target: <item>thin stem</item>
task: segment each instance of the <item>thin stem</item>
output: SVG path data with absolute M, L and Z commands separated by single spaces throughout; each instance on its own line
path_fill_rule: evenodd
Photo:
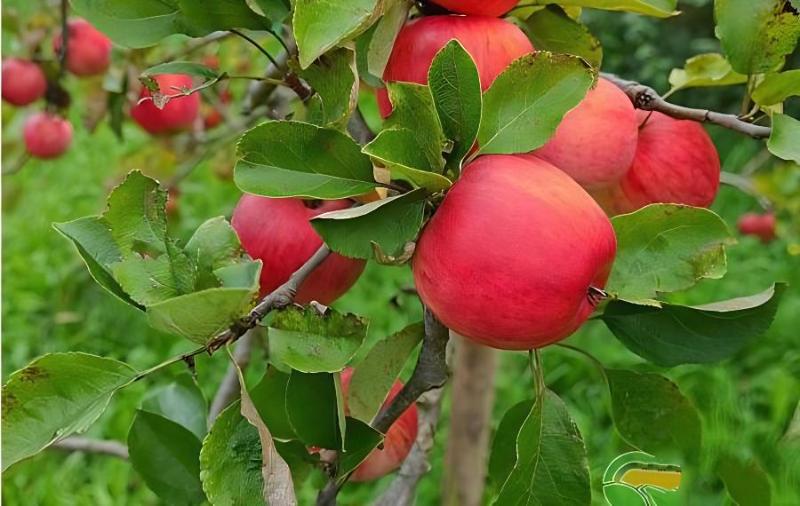
M 227 75 L 227 79 L 231 79 L 232 80 L 236 79 L 240 79 L 256 81 L 264 82 L 278 86 L 286 86 L 286 84 L 283 80 L 279 79 L 274 79 L 269 77 L 263 76 L 257 76 L 235 75 Z
M 236 29 L 230 29 L 229 31 L 234 34 L 244 39 L 259 50 L 263 54 L 267 57 L 274 66 L 280 68 L 279 64 L 277 62 L 268 51 L 264 48 L 256 41 L 252 38 L 240 31 Z
M 543 398 L 546 389 L 546 385 L 544 377 L 543 365 L 541 355 L 541 353 L 539 349 L 532 350 L 533 359 L 535 366 L 535 377 L 537 392 L 537 399 Z
M 149 375 L 159 371 L 169 366 L 179 362 L 187 362 L 192 360 L 196 356 L 206 352 L 209 350 L 208 345 L 197 348 L 190 352 L 173 357 L 161 363 L 137 373 L 133 378 L 118 388 L 122 388 L 138 381 Z

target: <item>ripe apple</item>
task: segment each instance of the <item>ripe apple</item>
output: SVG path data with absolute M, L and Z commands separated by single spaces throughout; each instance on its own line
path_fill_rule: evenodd
M 11 104 L 17 106 L 27 105 L 43 97 L 46 91 L 47 85 L 45 76 L 39 65 L 31 61 L 17 58 L 9 58 L 2 61 L 2 99 Z
M 386 433 L 382 449 L 376 447 L 356 469 L 351 476 L 351 481 L 360 482 L 375 480 L 399 468 L 409 453 L 416 439 L 418 430 L 418 416 L 416 404 L 411 404 L 398 418 Z M 349 386 L 353 373 L 352 369 L 348 368 L 341 372 L 342 391 L 346 404 L 348 395 Z M 384 407 L 392 401 L 404 385 L 398 380 L 393 385 L 384 403 Z
M 703 207 L 709 206 L 716 196 L 719 187 L 720 173 L 720 160 L 713 142 L 701 124 L 693 121 L 675 119 L 658 112 L 636 111 L 640 126 L 637 147 L 633 162 L 618 186 L 598 196 L 598 200 L 610 214 L 628 213 L 652 203 L 675 203 Z
M 490 155 L 478 158 L 467 166 L 421 234 L 413 260 L 413 274 L 420 298 L 448 328 L 481 344 L 496 348 L 515 350 L 537 348 L 559 341 L 574 332 L 593 312 L 598 292 L 605 284 L 616 253 L 616 239 L 610 221 L 593 199 L 569 176 L 549 163 L 530 155 Z
M 33 157 L 43 159 L 50 159 L 58 157 L 66 151 L 72 141 L 72 126 L 68 120 L 54 114 L 43 112 L 38 112 L 26 119 L 23 129 L 23 136 L 27 152 Z
M 289 276 L 306 262 L 322 244 L 322 240 L 308 221 L 319 214 L 349 207 L 352 203 L 347 200 L 323 201 L 305 201 L 293 198 L 270 198 L 245 194 L 240 200 L 233 213 L 231 222 L 239 237 L 243 247 L 250 256 L 263 262 L 260 283 L 260 294 L 264 296 L 288 280 Z M 333 253 L 301 284 L 295 298 L 297 303 L 307 303 L 313 300 L 328 305 L 342 295 L 355 283 L 365 266 L 364 260 L 344 257 Z
M 576 107 L 566 114 L 552 138 L 542 147 L 535 151 L 536 156 L 547 161 L 566 172 L 582 186 L 590 191 L 612 186 L 620 180 L 632 163 L 636 151 L 638 131 L 638 124 L 635 110 L 629 98 L 617 86 L 601 77 L 594 89 L 590 90 L 582 102 Z
M 431 0 L 431 2 L 450 11 L 468 15 L 497 17 L 501 16 L 510 10 L 517 4 L 519 0 Z
M 762 214 L 754 213 L 747 213 L 741 216 L 737 223 L 737 227 L 740 233 L 744 235 L 753 235 L 760 238 L 763 243 L 768 243 L 772 241 L 776 238 L 776 217 L 772 212 Z
M 68 41 L 66 67 L 72 73 L 78 76 L 90 76 L 104 73 L 109 66 L 112 46 L 111 40 L 87 21 L 79 18 L 69 20 L 67 25 L 68 33 Z M 53 40 L 53 50 L 58 55 L 61 50 L 63 40 L 60 32 Z
M 472 57 L 478 69 L 482 89 L 487 90 L 496 77 L 514 60 L 534 50 L 532 44 L 523 32 L 515 25 L 502 19 L 479 16 L 427 16 L 411 21 L 402 28 L 397 38 L 383 75 L 383 80 L 387 82 L 401 81 L 422 84 L 427 83 L 428 70 L 437 52 L 453 39 L 458 40 Z M 386 118 L 391 112 L 392 108 L 386 89 L 378 89 L 376 92 L 381 115 Z
M 131 116 L 143 129 L 152 134 L 168 134 L 190 129 L 198 115 L 200 104 L 200 95 L 195 92 L 190 95 L 173 98 L 160 110 L 151 100 L 140 101 L 131 108 Z M 179 90 L 192 88 L 193 84 L 191 76 L 181 74 L 160 74 L 153 77 L 158 84 L 161 93 L 167 95 L 175 95 Z M 151 97 L 151 93 L 146 87 L 142 87 L 139 98 Z

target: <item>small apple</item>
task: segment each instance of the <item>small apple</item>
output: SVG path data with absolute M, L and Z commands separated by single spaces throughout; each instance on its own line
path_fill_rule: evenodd
M 68 35 L 68 40 L 66 66 L 69 71 L 78 76 L 90 76 L 104 73 L 110 65 L 110 61 L 112 46 L 111 40 L 87 21 L 79 18 L 69 20 L 67 25 Z M 60 52 L 62 45 L 62 35 L 60 32 L 53 40 L 53 49 L 57 56 Z
M 410 451 L 416 439 L 418 430 L 418 416 L 416 404 L 412 404 L 401 414 L 388 430 L 385 436 L 382 449 L 376 447 L 351 475 L 350 480 L 356 482 L 362 482 L 374 480 L 384 476 L 400 467 Z M 346 404 L 353 371 L 350 367 L 341 372 L 341 380 L 343 395 Z M 404 386 L 398 379 L 393 385 L 383 405 L 384 408 L 393 400 Z
M 25 121 L 23 129 L 23 136 L 27 152 L 33 157 L 43 159 L 57 158 L 66 151 L 72 141 L 72 127 L 69 121 L 57 115 L 44 112 L 39 112 L 32 115 Z
M 308 221 L 312 218 L 323 213 L 348 208 L 352 203 L 347 200 L 321 201 L 306 201 L 294 198 L 270 198 L 244 194 L 234 210 L 231 222 L 239 237 L 243 247 L 250 256 L 263 262 L 260 283 L 260 292 L 263 297 L 282 284 L 315 253 L 322 244 L 322 240 Z M 365 267 L 365 261 L 349 258 L 332 253 L 300 286 L 295 298 L 296 302 L 305 304 L 313 300 L 328 305 L 348 290 L 356 281 Z
M 580 327 L 593 311 L 610 272 L 616 249 L 616 238 L 610 221 L 593 199 L 568 175 L 550 164 L 531 155 L 491 155 L 479 157 L 464 168 L 461 177 L 452 187 L 420 236 L 413 259 L 413 274 L 420 298 L 448 328 L 481 344 L 500 349 L 518 350 L 542 347 L 567 337 Z
M 618 182 L 624 175 L 633 161 L 637 146 L 638 124 L 635 110 L 629 98 L 616 85 L 600 77 L 595 88 L 590 90 L 582 102 L 566 114 L 553 136 L 545 145 L 534 152 L 536 156 L 549 162 L 567 173 L 582 186 L 589 191 L 610 187 Z
M 776 239 L 776 216 L 771 212 L 762 214 L 754 213 L 747 213 L 741 216 L 737 223 L 737 227 L 740 233 L 744 235 L 752 235 L 758 237 L 765 244 L 770 242 Z
M 431 0 L 431 2 L 450 11 L 462 14 L 477 16 L 486 16 L 497 17 L 501 16 L 509 11 L 517 4 L 519 0 Z
M 514 60 L 533 51 L 533 46 L 525 34 L 515 25 L 502 19 L 479 16 L 445 16 L 426 16 L 412 21 L 402 28 L 395 42 L 384 72 L 383 79 L 386 83 L 397 81 L 426 84 L 430 66 L 437 52 L 453 39 L 458 40 L 472 57 L 478 69 L 482 90 L 487 90 L 496 77 Z M 386 89 L 382 88 L 376 91 L 381 116 L 386 117 L 391 113 L 392 108 Z
M 636 152 L 632 164 L 617 186 L 596 196 L 603 207 L 611 214 L 630 213 L 651 203 L 674 203 L 702 207 L 710 206 L 718 192 L 720 177 L 720 159 L 713 142 L 701 124 L 690 120 L 678 120 L 658 112 L 636 111 L 640 125 Z
M 31 61 L 17 58 L 9 58 L 2 61 L 2 99 L 15 106 L 24 106 L 30 104 L 43 97 L 46 91 L 47 85 L 45 76 L 39 65 Z
M 161 110 L 150 100 L 141 101 L 142 98 L 151 97 L 151 92 L 143 86 L 139 96 L 140 101 L 131 108 L 131 116 L 143 129 L 152 134 L 168 134 L 190 129 L 198 115 L 200 104 L 200 95 L 196 92 L 190 95 L 171 98 Z M 182 74 L 160 74 L 152 77 L 158 83 L 161 94 L 173 95 L 184 89 L 191 89 L 193 85 L 192 77 Z

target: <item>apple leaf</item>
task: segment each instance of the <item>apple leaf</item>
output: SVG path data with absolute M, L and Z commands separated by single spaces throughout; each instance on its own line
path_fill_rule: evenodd
M 479 152 L 483 154 L 505 154 L 526 153 L 544 145 L 553 134 L 564 115 L 582 100 L 594 81 L 595 73 L 583 59 L 569 55 L 557 55 L 542 50 L 516 59 L 496 79 L 484 95 L 482 120 L 478 134 Z
M 556 5 L 548 5 L 542 9 L 535 12 L 525 20 L 524 25 L 526 32 L 537 50 L 543 50 L 558 53 L 570 54 L 581 57 L 594 67 L 599 69 L 602 62 L 602 48 L 598 39 L 594 37 L 585 25 L 567 15 L 562 8 Z
M 357 104 L 358 94 L 358 83 L 354 51 L 347 48 L 340 48 L 323 55 L 305 70 L 299 70 L 299 75 L 311 85 L 320 101 L 321 115 L 321 125 L 327 125 L 339 128 L 346 126 L 347 121 Z
M 341 393 L 338 386 L 338 375 L 327 373 L 304 373 L 293 369 L 287 385 L 286 394 L 286 408 L 289 420 L 294 432 L 305 445 L 336 450 L 341 449 L 343 444 L 344 423 L 344 413 Z
M 125 363 L 89 354 L 72 352 L 47 354 L 35 360 L 22 369 L 12 373 L 2 390 L 2 470 L 39 452 L 53 443 L 72 434 L 85 431 L 103 412 L 116 391 L 132 382 L 136 376 L 136 371 Z
M 359 146 L 347 135 L 337 130 L 294 121 L 268 121 L 246 132 L 239 141 L 238 150 L 239 159 L 235 165 L 234 181 L 241 190 L 250 193 L 272 197 L 299 197 L 329 199 L 346 198 L 366 193 L 378 185 L 373 179 L 373 169 L 369 157 L 361 153 Z
M 430 160 L 426 155 L 419 143 L 418 136 L 414 131 L 406 128 L 389 128 L 383 130 L 369 143 L 363 147 L 362 151 L 366 154 L 377 164 L 385 166 L 390 172 L 392 179 L 407 181 L 418 188 L 424 188 L 433 193 L 445 190 L 451 186 L 452 182 L 446 177 L 433 171 Z
M 190 374 L 181 374 L 172 382 L 149 391 L 142 403 L 141 410 L 156 414 L 168 419 L 184 427 L 194 433 L 200 441 L 207 434 L 207 415 L 208 409 L 206 400 L 197 384 Z
M 379 200 L 357 207 L 321 214 L 311 220 L 311 224 L 331 249 L 345 256 L 368 259 L 373 257 L 373 242 L 388 254 L 393 255 L 401 251 L 406 243 L 415 240 L 422 226 L 426 194 L 425 190 L 418 189 L 410 192 Z
M 728 227 L 722 219 L 710 210 L 674 204 L 652 204 L 632 213 L 611 218 L 617 238 L 618 250 L 606 291 L 619 298 L 634 302 L 645 302 L 656 297 L 658 293 L 673 292 L 691 287 L 701 278 L 719 279 L 726 273 L 725 245 L 734 242 Z
M 783 72 L 766 74 L 761 82 L 752 92 L 752 99 L 758 104 L 762 106 L 768 106 L 783 103 L 788 97 L 800 95 L 800 69 L 796 69 Z
M 770 152 L 779 158 L 800 163 L 800 121 L 787 115 L 781 114 L 775 114 L 772 118 L 772 132 L 768 140 L 767 145 Z
M 201 78 L 204 80 L 215 80 L 221 76 L 216 71 L 202 64 L 188 61 L 172 61 L 152 66 L 142 71 L 142 75 L 149 76 L 164 74 L 184 74 Z M 169 93 L 175 91 L 169 90 L 160 90 L 164 93 Z
M 286 409 L 286 390 L 290 375 L 277 370 L 274 366 L 270 366 L 258 384 L 249 390 L 250 396 L 260 416 L 276 439 L 285 440 L 297 439 L 289 421 Z
M 285 364 L 295 370 L 308 373 L 329 372 L 341 371 L 349 362 L 358 350 L 366 336 L 368 323 L 365 319 L 351 313 L 343 314 L 329 307 L 323 315 L 314 306 L 302 307 L 290 306 L 275 313 L 271 321 L 269 329 L 270 356 L 273 361 Z
M 685 306 L 663 303 L 658 307 L 650 305 L 639 305 L 620 300 L 610 301 L 601 318 L 617 338 L 634 353 L 660 366 L 667 367 L 690 363 L 708 363 L 723 360 L 732 356 L 765 332 L 771 324 L 777 311 L 781 296 L 785 290 L 785 285 L 778 284 L 758 294 L 700 306 Z
M 375 25 L 375 29 L 370 40 L 366 56 L 367 70 L 372 76 L 382 76 L 389 58 L 396 39 L 408 16 L 412 4 L 405 0 L 388 0 L 384 14 Z
M 583 7 L 637 13 L 657 17 L 667 17 L 679 14 L 676 10 L 678 0 L 558 0 L 558 4 L 563 7 Z M 547 2 L 543 1 L 537 3 L 549 3 L 549 0 Z
M 247 3 L 250 8 L 254 8 L 254 3 L 257 7 L 256 13 L 265 16 L 274 23 L 280 23 L 284 22 L 291 12 L 291 4 L 290 0 L 253 0 Z
M 747 76 L 734 71 L 726 58 L 718 53 L 706 53 L 689 58 L 682 69 L 673 69 L 669 76 L 669 82 L 672 87 L 671 93 L 681 89 L 699 87 L 724 86 L 747 83 Z
M 488 468 L 488 476 L 493 486 L 499 490 L 513 469 L 517 459 L 517 449 L 516 444 L 520 429 L 532 411 L 534 404 L 534 400 L 525 400 L 514 405 L 504 414 L 496 430 L 492 444 Z
M 362 463 L 377 446 L 382 442 L 384 438 L 382 434 L 362 421 L 348 416 L 346 419 L 346 432 L 344 449 L 338 462 L 337 477 L 341 478 L 347 475 Z
M 717 474 L 723 481 L 730 497 L 739 506 L 767 506 L 771 504 L 772 495 L 769 477 L 762 467 L 756 461 L 743 461 L 730 455 L 723 455 L 717 461 L 715 468 Z
M 699 415 L 696 409 L 673 382 L 660 374 L 616 369 L 606 369 L 606 375 L 611 396 L 612 418 L 619 434 L 632 446 L 652 454 L 667 455 L 677 451 L 690 458 L 696 457 L 700 449 L 701 435 L 701 424 Z

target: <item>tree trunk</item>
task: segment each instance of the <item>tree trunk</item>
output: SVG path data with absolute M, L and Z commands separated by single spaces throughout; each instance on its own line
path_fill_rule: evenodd
M 455 342 L 455 355 L 453 364 L 452 399 L 450 430 L 445 460 L 445 468 L 443 502 L 444 506 L 481 506 L 487 470 L 491 412 L 494 400 L 494 377 L 496 365 L 496 354 L 493 349 L 473 343 L 452 333 Z

